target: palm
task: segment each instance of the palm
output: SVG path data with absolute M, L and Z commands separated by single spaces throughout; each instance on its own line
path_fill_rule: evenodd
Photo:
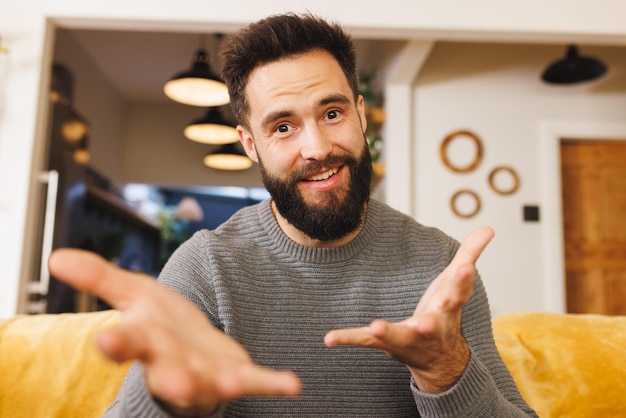
M 381 349 L 391 357 L 405 364 L 415 376 L 423 372 L 428 373 L 449 368 L 458 368 L 462 371 L 469 357 L 469 351 L 460 330 L 461 310 L 471 295 L 474 281 L 474 264 L 493 236 L 493 231 L 489 228 L 482 228 L 471 234 L 461 245 L 451 263 L 431 284 L 422 297 L 412 316 L 405 320 L 394 323 L 376 319 L 367 327 L 330 331 L 324 340 L 328 346 L 343 345 L 353 345 Z

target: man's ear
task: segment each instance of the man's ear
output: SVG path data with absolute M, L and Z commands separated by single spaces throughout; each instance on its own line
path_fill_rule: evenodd
M 252 135 L 248 131 L 247 129 L 240 125 L 239 124 L 236 128 L 239 139 L 248 157 L 254 162 L 258 163 L 258 158 Z
M 358 95 L 356 105 L 358 114 L 360 118 L 362 128 L 364 135 L 367 129 L 367 121 L 365 107 L 364 103 L 364 99 L 362 95 Z

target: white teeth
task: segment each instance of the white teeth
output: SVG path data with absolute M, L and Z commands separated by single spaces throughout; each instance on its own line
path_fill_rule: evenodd
M 316 181 L 325 180 L 327 179 L 338 172 L 338 168 L 334 168 L 322 173 L 308 178 L 309 181 Z

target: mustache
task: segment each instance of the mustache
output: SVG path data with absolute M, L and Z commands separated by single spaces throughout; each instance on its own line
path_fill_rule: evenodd
M 348 165 L 352 165 L 356 164 L 356 159 L 350 155 L 336 155 L 334 156 L 330 156 L 321 161 L 313 160 L 315 161 L 309 161 L 304 165 L 298 168 L 291 173 L 290 180 L 293 184 L 303 179 L 321 171 L 326 168 L 333 166 L 346 164 Z

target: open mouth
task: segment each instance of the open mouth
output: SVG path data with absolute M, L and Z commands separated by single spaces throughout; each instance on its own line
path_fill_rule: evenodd
M 304 179 L 304 181 L 314 182 L 317 181 L 322 181 L 326 180 L 334 175 L 339 171 L 340 167 L 335 167 L 321 173 L 319 173 Z

